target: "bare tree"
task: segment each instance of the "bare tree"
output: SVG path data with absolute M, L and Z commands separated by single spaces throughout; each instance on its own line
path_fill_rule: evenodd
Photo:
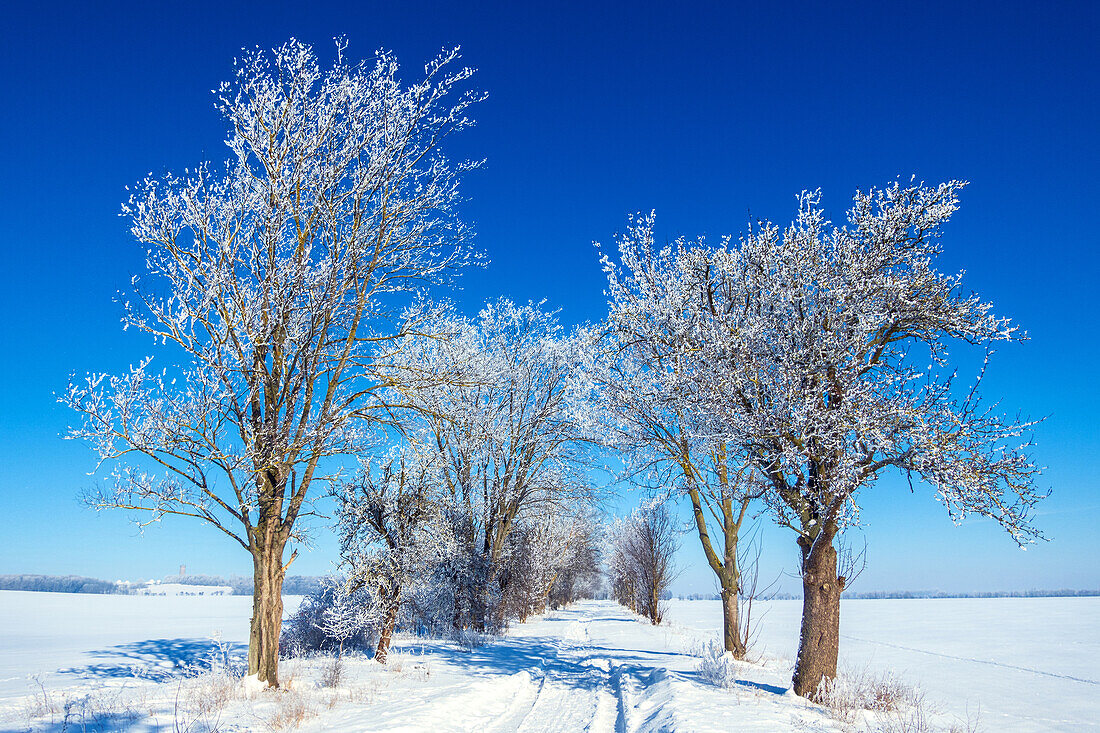
M 270 53 L 250 49 L 237 61 L 235 77 L 217 89 L 217 106 L 228 124 L 231 158 L 220 170 L 205 162 L 183 176 L 144 179 L 123 209 L 146 256 L 147 277 L 136 278 L 124 322 L 163 343 L 171 368 L 153 371 L 148 358 L 123 376 L 94 375 L 71 385 L 62 399 L 83 417 L 70 435 L 90 441 L 104 462 L 116 466 L 109 489 L 90 498 L 93 505 L 150 512 L 149 522 L 170 514 L 204 520 L 241 545 L 253 558 L 255 586 L 248 670 L 273 687 L 278 685 L 277 666 L 284 572 L 284 547 L 295 538 L 312 483 L 328 479 L 325 457 L 358 452 L 364 445 L 379 390 L 391 386 L 394 375 L 377 367 L 389 345 L 423 319 L 419 293 L 469 261 L 467 228 L 456 218 L 459 177 L 471 164 L 450 165 L 439 151 L 446 136 L 471 124 L 466 109 L 481 97 L 469 92 L 447 101 L 472 71 L 455 67 L 457 48 L 427 63 L 423 80 L 404 87 L 398 80 L 396 60 L 383 52 L 371 63 L 348 64 L 340 41 L 335 65 L 323 71 L 310 47 L 293 40 Z
M 953 340 L 988 350 L 994 342 L 1021 340 L 1015 326 L 991 313 L 991 305 L 961 291 L 961 275 L 944 275 L 934 268 L 941 228 L 957 208 L 961 181 L 933 186 L 896 184 L 856 195 L 845 227 L 831 226 L 819 206 L 819 193 L 801 194 L 797 219 L 783 231 L 768 222 L 752 229 L 735 244 L 727 238 L 717 248 L 684 242 L 655 254 L 688 285 L 679 309 L 656 314 L 664 329 L 679 334 L 678 355 L 693 362 L 691 392 L 716 415 L 714 428 L 768 484 L 767 500 L 779 523 L 797 533 L 804 595 L 801 641 L 793 682 L 796 694 L 814 697 L 822 681 L 836 676 L 840 599 L 847 580 L 838 573 L 835 540 L 844 527 L 858 520 L 858 491 L 874 484 L 880 473 L 893 467 L 930 484 L 956 521 L 973 512 L 994 518 L 1021 544 L 1039 535 L 1029 521 L 1030 510 L 1044 496 L 1033 487 L 1039 468 L 1028 458 L 1030 421 L 1003 417 L 981 403 L 979 389 L 984 366 L 969 389 L 957 386 L 946 348 Z M 636 223 L 627 243 L 652 240 L 652 217 Z
M 679 547 L 679 532 L 674 519 L 663 503 L 653 502 L 635 512 L 626 520 L 618 524 L 612 534 L 613 551 L 612 584 L 617 600 L 648 619 L 655 625 L 660 624 L 664 615 L 664 595 L 678 574 L 674 564 L 674 556 Z

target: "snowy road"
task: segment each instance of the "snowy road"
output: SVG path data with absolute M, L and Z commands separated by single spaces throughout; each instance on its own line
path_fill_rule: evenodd
M 740 690 L 720 691 L 700 679 L 695 669 L 698 659 L 688 652 L 694 637 L 684 632 L 645 624 L 612 602 L 586 601 L 514 627 L 505 638 L 471 651 L 444 648 L 433 643 L 419 658 L 431 660 L 431 681 L 418 688 L 401 687 L 381 694 L 367 716 L 348 711 L 321 718 L 310 729 L 387 730 L 414 731 L 594 731 L 616 733 L 641 731 L 782 730 L 797 722 L 808 730 L 833 730 L 836 723 L 786 690 L 789 667 L 757 668 L 758 677 L 745 680 Z M 420 653 L 414 641 L 405 639 L 403 652 L 414 658 Z

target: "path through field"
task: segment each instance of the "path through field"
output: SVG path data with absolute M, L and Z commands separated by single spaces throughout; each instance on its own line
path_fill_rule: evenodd
M 401 652 L 429 663 L 433 680 L 419 691 L 402 686 L 397 694 L 380 693 L 372 710 L 323 718 L 315 727 L 382 730 L 529 731 L 604 731 L 618 733 L 670 730 L 695 731 L 719 730 L 776 731 L 801 723 L 808 730 L 832 730 L 835 722 L 788 691 L 789 668 L 784 665 L 755 667 L 734 691 L 719 690 L 701 679 L 695 669 L 698 659 L 690 653 L 696 636 L 686 631 L 651 626 L 611 602 L 585 601 L 514 627 L 503 639 L 468 651 L 431 644 L 420 652 L 414 640 L 405 639 Z

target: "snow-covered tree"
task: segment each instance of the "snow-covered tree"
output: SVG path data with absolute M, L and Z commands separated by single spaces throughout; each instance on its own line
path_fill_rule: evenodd
M 738 659 L 746 654 L 745 638 L 739 625 L 739 596 L 741 592 L 738 540 L 751 503 L 762 494 L 742 453 L 729 448 L 720 431 L 714 429 L 715 416 L 710 404 L 698 399 L 699 363 L 682 355 L 682 329 L 687 328 L 692 290 L 691 274 L 678 268 L 678 251 L 671 247 L 658 250 L 654 247 L 651 217 L 637 220 L 618 242 L 618 263 L 605 255 L 600 259 L 609 278 L 609 312 L 606 341 L 597 352 L 590 368 L 600 417 L 595 428 L 605 441 L 617 447 L 625 459 L 629 476 L 653 488 L 671 488 L 689 499 L 698 540 L 720 587 L 723 610 L 723 644 Z
M 633 512 L 629 517 L 617 521 L 609 530 L 610 548 L 608 568 L 611 584 L 612 594 L 619 603 L 648 618 L 655 625 L 660 624 L 664 614 L 663 597 L 678 573 L 674 563 L 674 556 L 679 547 L 679 530 L 665 503 L 651 501 Z
M 337 651 L 338 656 L 342 656 L 345 644 L 348 640 L 367 633 L 378 625 L 379 617 L 385 615 L 385 602 L 375 602 L 361 587 L 357 587 L 345 579 L 330 577 L 325 580 L 327 593 L 331 599 L 331 604 L 322 609 L 316 622 L 317 628 L 329 639 L 335 640 L 338 644 Z
M 437 455 L 400 445 L 382 459 L 365 459 L 357 478 L 340 486 L 335 492 L 342 561 L 349 572 L 349 588 L 369 587 L 377 601 L 381 619 L 375 659 L 385 664 L 394 630 L 397 624 L 403 593 L 411 582 L 426 579 L 441 556 L 448 551 L 448 530 L 440 515 L 441 475 L 436 465 Z
M 423 321 L 420 293 L 470 261 L 467 229 L 456 216 L 460 177 L 472 164 L 450 164 L 440 151 L 447 136 L 470 125 L 467 110 L 480 96 L 456 91 L 473 72 L 456 66 L 457 50 L 445 51 L 426 66 L 422 80 L 403 85 L 393 56 L 380 52 L 372 62 L 348 63 L 340 41 L 335 64 L 323 70 L 311 48 L 293 40 L 270 53 L 247 49 L 237 61 L 235 77 L 216 90 L 217 105 L 227 124 L 230 159 L 221 166 L 204 163 L 184 174 L 144 179 L 123 209 L 134 236 L 146 252 L 146 275 L 136 279 L 123 323 L 153 335 L 170 367 L 156 370 L 147 358 L 122 376 L 93 375 L 71 386 L 61 399 L 83 416 L 71 436 L 88 440 L 114 471 L 107 491 L 91 499 L 94 506 L 149 511 L 150 522 L 172 514 L 206 521 L 241 545 L 253 557 L 255 588 L 247 669 L 276 687 L 285 546 L 295 538 L 313 483 L 329 478 L 326 457 L 359 452 L 365 443 L 378 391 L 392 386 L 395 375 L 377 367 L 387 346 Z
M 506 591 L 502 599 L 506 616 L 523 621 L 530 615 L 544 612 L 549 607 L 558 608 L 594 592 L 600 576 L 600 532 L 598 526 L 587 513 L 567 511 L 551 506 L 524 517 L 510 535 L 502 570 L 507 576 Z
M 712 427 L 768 487 L 766 498 L 778 521 L 796 533 L 801 555 L 804 601 L 800 646 L 793 689 L 802 696 L 815 696 L 822 680 L 836 677 L 840 599 L 847 578 L 838 576 L 835 538 L 859 517 L 859 494 L 890 468 L 928 484 L 956 521 L 974 512 L 995 519 L 1022 545 L 1037 535 L 1028 514 L 1043 495 L 1033 485 L 1039 470 L 1027 455 L 1031 422 L 1005 417 L 980 401 L 982 367 L 971 385 L 959 385 L 948 360 L 948 344 L 962 342 L 988 351 L 995 342 L 1021 340 L 1021 334 L 1008 320 L 993 315 L 991 305 L 962 290 L 961 275 L 945 275 L 935 269 L 942 226 L 957 209 L 961 181 L 936 186 L 895 184 L 856 195 L 844 226 L 832 226 L 819 206 L 819 192 L 801 194 L 797 219 L 784 230 L 767 222 L 754 227 L 737 242 L 727 239 L 715 247 L 681 241 L 660 254 L 687 284 L 681 309 L 658 314 L 662 331 L 676 334 L 678 355 L 690 363 L 688 391 L 717 416 Z M 653 222 L 647 219 L 633 236 L 651 236 Z
M 601 561 L 603 553 L 601 547 L 604 538 L 600 527 L 590 515 L 568 517 L 565 546 L 561 554 L 551 555 L 543 549 L 543 554 L 554 573 L 547 597 L 550 608 L 560 608 L 581 599 L 594 597 L 602 585 Z
M 467 553 L 461 572 L 456 571 L 455 626 L 479 629 L 500 626 L 499 600 L 510 578 L 503 571 L 509 536 L 525 517 L 546 513 L 591 496 L 589 481 L 582 469 L 586 456 L 577 405 L 583 405 L 582 352 L 588 342 L 585 332 L 564 333 L 555 314 L 533 304 L 519 306 L 504 299 L 486 306 L 473 320 L 454 315 L 435 324 L 436 333 L 409 339 L 393 360 L 395 371 L 449 375 L 419 390 L 402 392 L 393 399 L 408 404 L 406 433 L 413 439 L 426 432 L 425 447 L 437 454 L 455 537 Z

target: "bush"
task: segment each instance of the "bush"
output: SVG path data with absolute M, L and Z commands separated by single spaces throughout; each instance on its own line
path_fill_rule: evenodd
M 372 622 L 374 602 L 367 592 L 361 589 L 345 594 L 339 581 L 331 580 L 321 585 L 321 589 L 306 597 L 302 602 L 295 614 L 284 623 L 280 643 L 280 655 L 284 657 L 296 657 L 318 652 L 337 653 L 346 648 L 365 649 L 371 646 L 374 630 Z
M 818 700 L 829 709 L 837 720 L 852 723 L 861 711 L 890 714 L 906 713 L 912 711 L 919 711 L 919 717 L 924 718 L 923 694 L 889 674 L 876 678 L 865 674 L 843 675 L 831 680 L 823 679 L 818 692 Z
M 692 650 L 692 654 L 701 658 L 696 668 L 701 677 L 715 686 L 725 689 L 733 689 L 737 683 L 740 663 L 736 661 L 731 653 L 725 650 L 724 646 L 716 640 L 711 639 Z

